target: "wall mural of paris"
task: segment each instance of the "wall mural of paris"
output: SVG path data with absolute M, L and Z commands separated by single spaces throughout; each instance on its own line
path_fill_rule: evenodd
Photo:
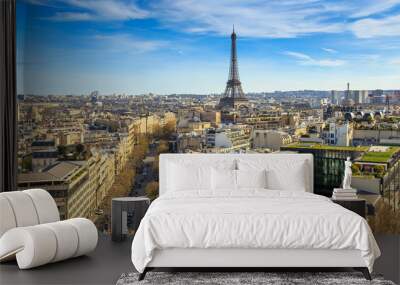
M 316 193 L 331 197 L 334 189 L 341 186 L 347 156 L 352 160 L 352 187 L 358 190 L 357 196 L 367 201 L 367 218 L 374 232 L 400 233 L 400 85 L 400 24 L 398 16 L 400 8 L 396 1 L 346 0 L 255 1 L 128 0 L 18 0 L 17 5 L 18 140 L 19 188 L 45 188 L 56 198 L 62 219 L 83 216 L 92 219 L 101 230 L 110 231 L 111 198 L 146 195 L 153 200 L 158 196 L 158 161 L 160 153 L 268 153 L 285 151 L 314 154 L 314 188 Z

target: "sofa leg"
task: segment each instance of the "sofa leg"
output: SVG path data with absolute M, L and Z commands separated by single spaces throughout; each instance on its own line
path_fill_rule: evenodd
M 139 274 L 138 281 L 142 281 L 145 277 L 146 274 L 148 270 L 146 267 L 143 272 Z
M 370 273 L 367 267 L 358 267 L 353 269 L 356 269 L 354 270 L 360 271 L 362 272 L 366 280 L 372 280 Z

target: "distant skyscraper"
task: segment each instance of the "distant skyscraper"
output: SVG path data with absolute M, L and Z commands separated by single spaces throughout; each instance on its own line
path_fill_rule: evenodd
M 354 90 L 353 93 L 354 100 L 355 104 L 363 104 L 367 103 L 368 95 L 368 90 Z
M 335 105 L 339 105 L 340 103 L 341 96 L 341 92 L 340 91 L 332 90 L 331 93 L 331 103 Z
M 220 100 L 218 107 L 221 109 L 232 109 L 230 108 L 238 109 L 242 107 L 248 107 L 249 103 L 243 92 L 241 84 L 239 77 L 238 65 L 237 60 L 236 35 L 234 29 L 231 35 L 231 60 L 230 65 L 229 76 L 226 87 L 224 95 Z
M 385 99 L 386 109 L 386 113 L 389 113 L 390 111 L 390 96 L 388 93 L 384 96 L 386 97 Z
M 92 103 L 96 103 L 98 99 L 99 93 L 99 91 L 93 91 L 92 93 L 91 91 L 90 98 Z
M 350 83 L 347 83 L 347 88 L 345 97 L 347 97 L 344 99 L 348 100 L 351 99 Z
M 360 90 L 355 90 L 353 91 L 354 103 L 357 104 L 361 104 L 362 102 L 362 100 Z
M 372 91 L 372 94 L 371 103 L 376 104 L 384 104 L 386 99 L 386 95 L 385 97 L 383 90 L 379 89 Z
M 367 90 L 361 90 L 360 93 L 362 104 L 366 104 L 369 103 L 369 91 Z
M 381 89 L 375 89 L 377 90 L 373 90 L 372 94 L 374 95 L 372 96 L 383 96 L 384 94 L 383 90 Z
M 354 105 L 354 101 L 352 97 L 352 93 L 350 89 L 350 83 L 347 83 L 347 90 L 345 92 L 345 99 L 343 101 L 343 105 L 346 106 L 352 106 Z

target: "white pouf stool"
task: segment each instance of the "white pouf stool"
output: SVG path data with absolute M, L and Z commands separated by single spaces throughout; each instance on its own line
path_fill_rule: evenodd
M 96 227 L 90 220 L 83 218 L 76 218 L 63 221 L 59 221 L 59 213 L 54 200 L 47 191 L 40 189 L 31 189 L 31 190 L 8 192 L 0 193 L 0 261 L 4 261 L 16 258 L 18 265 L 20 269 L 26 269 L 83 255 L 93 251 L 96 247 L 98 239 L 98 235 Z

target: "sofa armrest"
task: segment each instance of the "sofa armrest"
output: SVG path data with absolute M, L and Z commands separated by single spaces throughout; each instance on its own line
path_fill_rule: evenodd
M 86 254 L 92 251 L 97 247 L 98 235 L 96 227 L 90 220 L 82 218 L 76 218 L 63 221 L 26 227 L 20 227 L 11 229 L 4 234 L 0 239 L 0 261 L 10 260 L 15 256 L 20 269 L 27 269 L 43 265 L 48 263 L 55 262 Z
M 0 261 L 12 259 L 14 255 L 17 260 L 19 268 L 24 269 L 35 267 L 51 262 L 55 255 L 57 248 L 57 242 L 53 232 L 48 228 L 44 227 L 40 225 L 33 226 L 14 228 L 6 232 L 0 239 Z

